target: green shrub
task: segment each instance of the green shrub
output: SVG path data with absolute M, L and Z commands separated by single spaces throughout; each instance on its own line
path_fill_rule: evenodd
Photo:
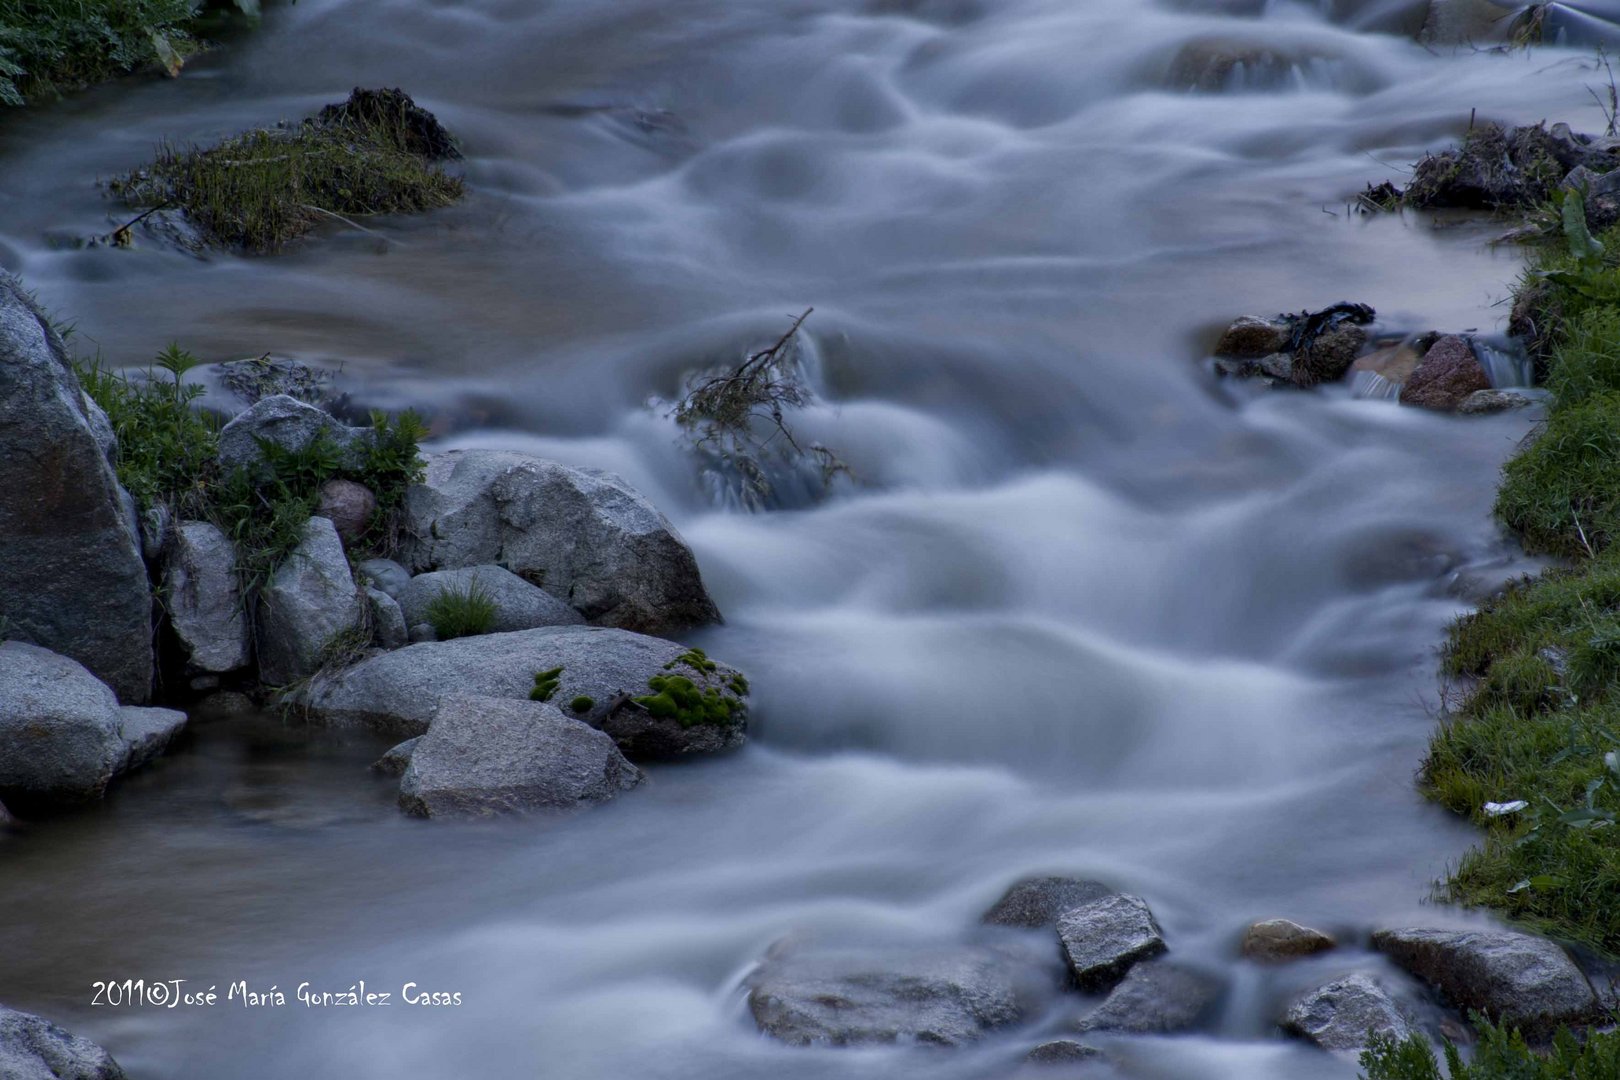
M 182 57 L 197 48 L 193 32 L 197 5 L 191 0 L 0 0 L 0 104 L 17 106 L 31 99 L 51 96 L 146 67 L 177 67 Z
M 1448 1040 L 1442 1047 L 1447 1072 L 1443 1074 L 1426 1037 L 1416 1034 L 1399 1043 L 1386 1037 L 1376 1038 L 1360 1058 L 1364 1080 L 1441 1080 L 1449 1074 L 1450 1080 L 1620 1080 L 1620 1032 L 1595 1032 L 1583 1041 L 1566 1030 L 1559 1033 L 1546 1053 L 1532 1050 L 1517 1031 L 1506 1030 L 1478 1016 L 1473 1018 L 1481 1036 L 1471 1062 L 1464 1063 L 1456 1047 Z
M 427 617 L 440 641 L 488 633 L 494 624 L 497 610 L 495 601 L 484 585 L 474 577 L 463 588 L 444 588 L 434 596 L 427 608 Z
M 463 195 L 463 180 L 445 172 L 429 158 L 402 148 L 400 134 L 393 126 L 354 113 L 341 121 L 324 122 L 314 119 L 280 129 L 248 131 L 209 148 L 164 146 L 151 166 L 114 182 L 112 188 L 133 208 L 176 206 L 214 243 L 257 253 L 275 252 L 322 223 L 370 215 L 421 212 L 450 205 Z

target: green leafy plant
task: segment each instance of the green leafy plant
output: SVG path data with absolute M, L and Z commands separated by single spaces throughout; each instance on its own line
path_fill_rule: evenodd
M 445 588 L 437 593 L 427 606 L 426 615 L 440 641 L 488 633 L 494 624 L 497 612 L 496 602 L 487 588 L 474 576 L 464 587 Z
M 1531 1049 L 1518 1031 L 1499 1026 L 1476 1014 L 1473 1019 L 1480 1036 L 1471 1061 L 1465 1063 L 1456 1046 L 1446 1039 L 1441 1051 L 1447 1071 L 1443 1074 L 1433 1049 L 1423 1035 L 1417 1033 L 1402 1041 L 1376 1036 L 1360 1057 L 1364 1080 L 1467 1080 L 1620 1080 L 1620 1032 L 1593 1032 L 1582 1040 L 1566 1029 L 1557 1033 L 1546 1051 Z
M 199 46 L 194 33 L 199 5 L 192 0 L 0 0 L 0 103 L 17 106 L 155 65 L 173 71 Z

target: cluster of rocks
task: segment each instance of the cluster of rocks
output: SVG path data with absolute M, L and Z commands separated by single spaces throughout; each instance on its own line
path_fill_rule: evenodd
M 1222 972 L 1178 958 L 1145 900 L 1091 880 L 1047 876 L 1019 880 L 983 915 L 980 928 L 966 942 L 905 947 L 821 947 L 791 938 L 777 944 L 745 980 L 749 1009 L 760 1031 L 789 1044 L 838 1046 L 884 1043 L 960 1046 L 998 1030 L 1029 1024 L 1036 1031 L 1028 1065 L 1067 1064 L 1106 1058 L 1107 1039 L 1216 1029 L 1229 986 Z M 1309 958 L 1310 965 L 1278 981 L 1275 1020 L 1278 1032 L 1351 1057 L 1374 1037 L 1403 1040 L 1428 1030 L 1420 1018 L 1443 1008 L 1482 1013 L 1537 1040 L 1561 1026 L 1598 1022 L 1603 1010 L 1587 976 L 1556 944 L 1512 931 L 1403 928 L 1374 931 L 1368 950 L 1343 946 L 1334 936 L 1282 918 L 1252 923 L 1237 946 L 1243 960 L 1274 971 Z
M 426 816 L 482 814 L 599 802 L 636 785 L 642 775 L 632 763 L 728 750 L 746 738 L 748 686 L 742 674 L 662 636 L 720 620 L 689 548 L 664 516 L 620 478 L 511 452 L 474 450 L 433 455 L 402 501 L 398 561 L 360 558 L 377 506 L 376 494 L 350 479 L 329 481 L 292 551 L 249 596 L 243 593 L 241 558 L 231 537 L 208 520 L 174 520 L 160 507 L 139 515 L 111 466 L 117 447 L 109 421 L 81 389 L 61 340 L 15 279 L 0 275 L 0 530 L 9 542 L 0 577 L 0 795 L 31 806 L 100 797 L 112 779 L 152 758 L 186 723 L 178 710 L 142 708 L 161 681 L 168 697 L 251 695 L 297 706 L 315 723 L 421 739 L 399 754 L 402 808 Z M 303 397 L 324 398 L 325 380 L 256 360 L 214 374 L 223 386 L 244 385 L 250 404 L 220 429 L 221 472 L 261 470 L 269 453 L 303 451 L 320 440 L 352 465 L 362 460 L 374 430 L 349 426 Z M 447 598 L 487 603 L 493 616 L 456 630 L 478 636 L 438 642 L 434 611 Z
M 1559 190 L 1582 192 L 1589 227 L 1598 232 L 1620 219 L 1620 138 L 1576 133 L 1565 122 L 1548 127 L 1541 123 L 1511 128 L 1482 122 L 1469 130 L 1457 147 L 1427 155 L 1414 166 L 1413 177 L 1404 191 L 1390 187 L 1390 199 L 1422 209 L 1534 210 Z
M 1469 335 L 1428 333 L 1373 340 L 1365 325 L 1346 320 L 1332 324 L 1302 345 L 1300 325 L 1308 316 L 1242 317 L 1226 327 L 1214 349 L 1214 368 L 1223 375 L 1258 379 L 1270 385 L 1305 387 L 1354 377 L 1365 396 L 1393 397 L 1403 404 L 1435 411 L 1477 415 L 1530 406 L 1540 399 L 1537 392 L 1521 388 L 1495 388 L 1480 355 L 1480 344 Z

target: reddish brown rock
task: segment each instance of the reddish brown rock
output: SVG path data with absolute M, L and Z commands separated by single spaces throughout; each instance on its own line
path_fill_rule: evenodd
M 364 534 L 377 507 L 376 497 L 367 487 L 353 481 L 338 479 L 329 481 L 322 487 L 316 515 L 331 520 L 346 548 Z
M 1244 359 L 1256 359 L 1288 350 L 1293 328 L 1286 322 L 1251 316 L 1242 316 L 1235 320 L 1223 333 L 1214 350 L 1214 356 Z
M 1401 403 L 1441 411 L 1454 411 L 1475 391 L 1490 389 L 1491 384 L 1469 341 L 1464 337 L 1453 335 L 1440 338 L 1429 350 L 1403 387 L 1399 399 Z

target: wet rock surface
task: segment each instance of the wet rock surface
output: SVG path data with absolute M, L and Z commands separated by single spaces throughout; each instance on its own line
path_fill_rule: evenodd
M 1374 1035 L 1402 1042 L 1418 1029 L 1407 1011 L 1373 976 L 1357 973 L 1321 986 L 1301 996 L 1289 1006 L 1281 1023 L 1284 1031 L 1329 1050 L 1350 1051 L 1363 1048 Z
M 1089 992 L 1106 990 L 1122 979 L 1135 962 L 1158 955 L 1167 949 L 1162 934 L 1146 902 L 1138 897 L 1120 894 L 1105 897 L 1067 911 L 1058 919 L 1057 930 L 1066 960 L 1076 985 Z
M 1216 1009 L 1224 989 L 1222 980 L 1206 972 L 1162 959 L 1154 959 L 1134 965 L 1098 1008 L 1080 1020 L 1077 1026 L 1079 1031 L 1139 1034 L 1163 1034 L 1193 1029 L 1207 1020 Z
M 1256 922 L 1246 929 L 1241 944 L 1241 951 L 1246 958 L 1266 961 L 1281 961 L 1310 955 L 1332 949 L 1338 944 L 1332 936 L 1285 919 L 1269 919 Z
M 1454 411 L 1476 392 L 1491 389 L 1490 381 L 1469 340 L 1456 334 L 1440 338 L 1431 346 L 1402 388 L 1399 399 L 1401 403 L 1439 411 Z
M 982 917 L 981 921 L 990 925 L 1035 929 L 1055 926 L 1060 916 L 1067 911 L 1115 894 L 1115 890 L 1101 883 L 1085 879 L 1056 876 L 1042 876 L 1023 879 L 1014 883 Z

